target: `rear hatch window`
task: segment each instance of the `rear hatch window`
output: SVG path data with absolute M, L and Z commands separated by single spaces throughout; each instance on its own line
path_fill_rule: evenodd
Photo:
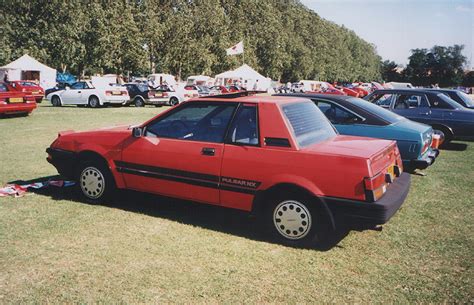
M 310 101 L 304 102 L 288 104 L 283 106 L 282 109 L 285 116 L 292 128 L 293 133 L 299 146 L 303 147 L 323 141 L 333 137 L 337 135 L 335 129 L 326 117 L 313 102 Z

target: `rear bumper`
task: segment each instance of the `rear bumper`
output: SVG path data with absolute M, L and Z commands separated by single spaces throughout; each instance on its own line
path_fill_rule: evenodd
M 423 158 L 419 159 L 411 160 L 409 166 L 410 168 L 417 169 L 425 169 L 430 166 L 434 163 L 439 154 L 439 150 L 437 149 L 431 149 Z
M 77 163 L 77 156 L 75 152 L 68 151 L 49 147 L 45 150 L 48 154 L 47 161 L 55 167 L 60 175 L 70 179 L 74 179 Z
M 29 113 L 33 111 L 37 106 L 36 103 L 32 102 L 30 103 L 20 103 L 6 104 L 0 105 L 0 114 L 8 114 L 25 113 Z
M 388 187 L 387 191 L 381 199 L 372 203 L 337 198 L 327 197 L 323 198 L 330 210 L 337 216 L 341 216 L 346 220 L 356 224 L 367 225 L 377 225 L 386 223 L 400 208 L 407 196 L 410 188 L 411 176 L 407 173 L 402 173 L 400 177 Z
M 108 97 L 103 99 L 103 103 L 106 104 L 121 104 L 125 105 L 129 100 L 129 97 L 127 96 L 124 96 L 120 97 Z

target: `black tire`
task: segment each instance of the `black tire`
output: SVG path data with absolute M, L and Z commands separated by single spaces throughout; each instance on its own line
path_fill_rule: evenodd
M 116 185 L 113 177 L 108 167 L 103 162 L 95 161 L 82 161 L 78 169 L 77 176 L 78 191 L 85 200 L 90 203 L 100 203 L 107 199 L 110 199 L 115 191 Z
M 178 98 L 173 96 L 173 97 L 170 98 L 169 102 L 170 106 L 174 106 L 178 104 L 179 104 L 179 102 Z
M 100 107 L 100 103 L 98 98 L 95 96 L 91 96 L 89 99 L 88 103 L 89 107 L 94 108 L 98 108 Z
M 324 209 L 321 203 L 314 198 L 293 192 L 278 192 L 271 197 L 263 214 L 263 219 L 266 232 L 272 239 L 282 244 L 293 247 L 301 247 L 306 248 L 311 247 L 321 247 L 325 245 L 327 241 L 332 239 L 334 233 L 331 229 L 330 215 Z
M 143 99 L 139 97 L 137 97 L 134 99 L 134 103 L 135 107 L 144 107 L 145 105 L 145 103 Z
M 58 107 L 62 106 L 60 99 L 58 96 L 53 96 L 51 100 L 52 106 L 54 107 Z

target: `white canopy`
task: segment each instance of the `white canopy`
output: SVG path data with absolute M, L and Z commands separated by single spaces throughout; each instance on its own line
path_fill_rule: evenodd
M 187 84 L 195 84 L 199 85 L 203 84 L 212 86 L 214 83 L 214 79 L 211 77 L 203 75 L 192 75 L 187 78 Z
M 252 89 L 261 90 L 268 90 L 271 86 L 271 79 L 265 77 L 252 68 L 246 64 L 245 64 L 234 70 L 227 71 L 219 74 L 215 77 L 217 82 L 221 85 L 226 85 L 228 81 L 239 81 L 242 86 L 249 90 L 254 90 Z
M 39 82 L 40 86 L 46 89 L 50 88 L 55 86 L 56 82 L 56 70 L 41 63 L 35 59 L 26 54 L 12 62 L 0 68 L 3 72 L 8 71 L 8 80 L 12 81 L 19 80 L 34 80 L 33 77 L 38 77 Z

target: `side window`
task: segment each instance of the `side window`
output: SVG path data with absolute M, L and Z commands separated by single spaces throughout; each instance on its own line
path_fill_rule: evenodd
M 220 143 L 224 141 L 225 132 L 237 104 L 229 103 L 209 103 L 197 102 L 188 104 L 178 108 L 170 114 L 163 118 L 153 122 L 146 127 L 146 136 L 155 137 L 159 137 L 197 141 Z
M 320 101 L 315 102 L 319 108 L 325 115 L 329 120 L 332 124 L 352 124 L 362 122 L 361 118 L 357 116 L 343 108 L 328 102 Z
M 396 97 L 394 108 L 397 109 L 407 109 L 412 108 L 429 107 L 425 96 L 416 94 L 398 94 Z
M 434 97 L 430 100 L 432 109 L 433 108 L 442 109 L 450 109 L 452 108 L 447 102 L 443 101 L 443 98 L 450 99 L 450 97 L 443 94 L 439 94 L 435 97 Z
M 75 89 L 76 90 L 80 89 L 84 89 L 84 83 L 82 82 L 77 82 L 79 83 L 74 83 L 71 87 L 71 89 Z
M 239 109 L 237 113 L 229 131 L 229 141 L 232 143 L 248 145 L 259 145 L 258 121 L 257 112 L 257 108 L 255 104 L 250 106 L 244 106 Z
M 379 94 L 372 96 L 369 101 L 378 105 L 385 108 L 389 108 L 392 100 L 393 94 Z

